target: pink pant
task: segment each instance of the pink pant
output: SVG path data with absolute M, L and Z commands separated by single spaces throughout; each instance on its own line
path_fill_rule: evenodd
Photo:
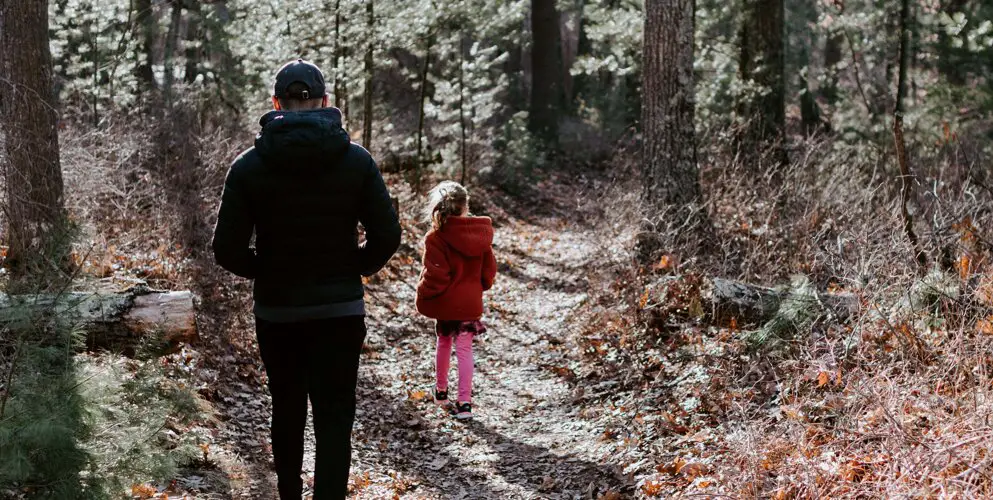
M 458 334 L 454 339 L 458 368 L 458 402 L 471 402 L 472 381 L 474 366 L 472 347 L 472 334 Z M 452 336 L 438 335 L 437 340 L 436 365 L 437 389 L 442 390 L 447 390 L 448 384 L 448 376 L 453 340 Z

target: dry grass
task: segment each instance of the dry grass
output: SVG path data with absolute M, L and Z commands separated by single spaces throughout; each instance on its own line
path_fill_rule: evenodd
M 590 362 L 621 373 L 625 396 L 614 405 L 635 409 L 627 423 L 640 440 L 630 459 L 650 453 L 651 461 L 634 469 L 643 496 L 694 494 L 776 498 L 934 496 L 984 497 L 993 494 L 993 462 L 990 424 L 993 354 L 989 348 L 993 327 L 993 269 L 990 264 L 993 194 L 986 187 L 979 150 L 963 155 L 964 145 L 949 144 L 915 158 L 920 178 L 916 227 L 931 258 L 932 269 L 918 270 L 899 218 L 896 168 L 882 152 L 820 140 L 806 142 L 792 152 L 794 163 L 776 178 L 746 170 L 715 137 L 716 146 L 701 156 L 706 199 L 718 246 L 710 257 L 685 256 L 675 249 L 655 268 L 632 272 L 630 252 L 605 252 L 595 275 L 593 296 L 582 334 Z M 686 282 L 697 272 L 771 285 L 788 284 L 794 275 L 805 275 L 817 289 L 856 293 L 862 304 L 860 316 L 844 325 L 822 319 L 774 333 L 778 342 L 755 345 L 752 331 L 764 327 L 720 328 L 689 320 L 678 325 L 657 323 L 638 301 L 646 285 L 666 274 Z M 611 193 L 599 238 L 630 249 L 635 237 L 631 222 L 639 212 L 636 183 L 617 186 Z
M 155 287 L 174 288 L 182 286 L 194 258 L 206 247 L 225 173 L 232 160 L 243 147 L 244 139 L 237 130 L 201 127 L 197 114 L 181 103 L 175 110 L 144 118 L 122 117 L 106 122 L 103 127 L 69 126 L 61 132 L 62 162 L 66 185 L 67 205 L 72 216 L 82 227 L 82 236 L 76 244 L 76 261 L 82 268 L 82 276 L 126 281 L 145 280 Z

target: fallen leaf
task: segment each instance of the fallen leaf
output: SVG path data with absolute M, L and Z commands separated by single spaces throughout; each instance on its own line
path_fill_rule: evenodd
M 443 468 L 449 463 L 449 459 L 445 457 L 438 457 L 427 466 L 432 470 L 437 471 Z
M 707 474 L 710 470 L 707 465 L 699 462 L 695 462 L 689 463 L 680 468 L 679 473 L 691 480 Z
M 976 328 L 979 333 L 986 335 L 993 335 L 993 315 L 986 318 L 978 321 L 977 322 Z
M 157 489 L 151 485 L 145 484 L 134 484 L 131 488 L 131 493 L 133 497 L 137 497 L 143 499 L 151 498 L 157 494 Z
M 538 489 L 541 492 L 548 492 L 552 490 L 555 486 L 556 482 L 554 478 L 549 476 L 545 476 L 541 484 Z
M 673 267 L 674 261 L 673 257 L 669 255 L 662 255 L 658 263 L 656 263 L 653 267 L 654 270 L 669 270 Z
M 642 486 L 642 492 L 647 496 L 652 497 L 656 497 L 660 495 L 665 484 L 657 481 L 646 481 Z
M 687 463 L 685 460 L 680 457 L 677 457 L 671 462 L 657 466 L 656 469 L 658 472 L 673 475 L 678 474 Z

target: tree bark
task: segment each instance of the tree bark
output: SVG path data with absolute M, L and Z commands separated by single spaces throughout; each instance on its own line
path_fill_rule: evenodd
M 562 83 L 562 103 L 564 107 L 563 111 L 571 114 L 576 97 L 574 78 L 569 70 L 575 63 L 578 57 L 580 30 L 583 15 L 582 4 L 580 3 L 560 14 L 561 65 Z
M 136 7 L 137 13 L 135 27 L 141 32 L 137 46 L 139 62 L 136 69 L 139 85 L 138 91 L 139 95 L 146 91 L 153 90 L 157 87 L 152 66 L 154 62 L 154 48 L 157 29 L 151 0 L 136 0 Z
M 576 55 L 577 59 L 592 53 L 592 45 L 588 35 L 587 22 L 585 14 L 585 5 L 588 0 L 576 0 L 579 14 L 577 17 L 577 40 Z M 573 93 L 575 97 L 585 100 L 589 98 L 587 95 L 591 89 L 593 77 L 585 74 L 578 74 L 573 79 Z
M 415 191 L 420 192 L 424 166 L 423 147 L 423 142 L 425 123 L 425 107 L 428 91 L 428 76 L 430 67 L 431 53 L 434 43 L 434 39 L 433 35 L 429 35 L 426 42 L 425 53 L 420 76 L 420 92 L 418 112 L 418 125 L 416 139 L 416 154 Z
M 639 258 L 646 264 L 654 261 L 661 246 L 662 218 L 692 221 L 689 226 L 699 228 L 705 217 L 700 209 L 702 197 L 699 181 L 695 135 L 695 87 L 693 66 L 694 56 L 695 0 L 647 0 L 645 6 L 646 14 L 644 32 L 643 59 L 643 159 L 642 168 L 644 183 L 643 199 L 648 210 L 649 227 L 644 229 L 639 240 Z M 696 231 L 685 231 L 685 238 L 692 239 Z
M 194 83 L 199 72 L 199 67 L 203 48 L 200 44 L 203 38 L 202 25 L 202 12 L 199 2 L 190 2 L 190 7 L 188 10 L 188 19 L 187 23 L 185 41 L 187 45 L 185 49 L 185 57 L 184 82 L 188 84 Z
M 14 329 L 32 326 L 41 318 L 56 321 L 73 328 L 82 328 L 86 333 L 86 345 L 89 350 L 105 349 L 133 353 L 142 342 L 152 340 L 173 344 L 180 342 L 191 342 L 197 335 L 195 312 L 192 293 L 188 291 L 167 292 L 153 291 L 142 285 L 122 292 L 107 292 L 87 293 L 77 292 L 54 295 L 0 295 L 0 327 Z
M 745 0 L 740 45 L 739 73 L 742 80 L 752 82 L 764 89 L 763 93 L 741 103 L 740 112 L 745 124 L 742 141 L 742 151 L 770 152 L 775 163 L 782 165 L 786 163 L 786 155 L 784 146 L 785 116 L 785 56 L 783 46 L 784 24 L 784 0 Z
M 558 116 L 562 106 L 563 74 L 561 55 L 560 18 L 556 5 L 556 0 L 532 0 L 531 26 L 533 43 L 532 43 L 531 66 L 533 78 L 531 92 L 531 103 L 529 117 L 529 129 L 547 144 L 553 145 L 557 142 L 558 130 Z
M 893 114 L 893 129 L 895 145 L 900 172 L 901 190 L 901 214 L 903 221 L 904 231 L 909 241 L 920 272 L 926 272 L 928 264 L 928 258 L 914 229 L 914 218 L 910 206 L 915 198 L 916 177 L 912 173 L 910 169 L 903 129 L 904 102 L 906 98 L 909 62 L 910 58 L 911 26 L 912 21 L 909 0 L 901 0 L 900 31 L 900 43 L 898 69 L 898 82 Z
M 790 23 L 800 29 L 798 38 L 801 44 L 799 51 L 800 80 L 801 92 L 800 101 L 801 119 L 804 135 L 810 136 L 828 128 L 822 117 L 821 110 L 810 84 L 810 77 L 812 73 L 811 62 L 811 54 L 817 45 L 817 37 L 811 26 L 816 24 L 818 17 L 817 2 L 813 0 L 806 0 L 799 10 L 801 14 L 799 22 Z M 787 35 L 787 40 L 794 40 Z
M 219 99 L 228 111 L 236 117 L 240 116 L 243 111 L 241 95 L 244 89 L 244 83 L 246 79 L 239 64 L 231 50 L 230 36 L 226 30 L 226 26 L 231 22 L 232 16 L 226 0 L 214 0 L 212 5 L 213 15 L 203 18 L 205 25 L 204 32 L 206 45 L 203 57 L 210 62 L 213 69 L 213 79 L 217 84 L 219 92 Z M 237 119 L 230 122 L 237 123 Z
M 842 62 L 843 50 L 843 46 L 845 39 L 844 35 L 840 33 L 832 33 L 826 40 L 824 55 L 824 67 L 826 75 L 825 82 L 821 89 L 820 94 L 829 105 L 834 105 L 838 99 L 838 86 L 837 65 Z
M 342 94 L 340 86 L 340 80 L 341 46 L 340 25 L 341 27 L 340 0 L 335 0 L 334 9 L 334 41 L 333 64 L 333 81 L 334 103 L 335 107 L 341 109 L 342 105 Z
M 164 77 L 163 88 L 165 99 L 167 106 L 171 106 L 173 94 L 173 86 L 175 79 L 175 70 L 174 66 L 176 57 L 180 27 L 182 20 L 182 0 L 172 0 L 172 7 L 169 28 L 166 36 L 163 59 L 163 67 Z
M 459 110 L 460 148 L 461 170 L 460 182 L 463 186 L 466 184 L 467 172 L 467 133 L 464 108 L 465 104 L 465 83 L 464 78 L 465 56 L 466 49 L 465 45 L 466 37 L 464 33 L 460 35 L 458 80 L 459 90 L 459 100 L 458 104 Z
M 367 19 L 367 44 L 364 65 L 365 75 L 363 109 L 363 144 L 367 150 L 372 148 L 373 110 L 373 81 L 375 68 L 374 65 L 374 47 L 376 38 L 375 33 L 374 0 L 368 0 L 366 7 Z
M 71 238 L 64 205 L 64 187 L 59 155 L 58 124 L 58 100 L 54 90 L 52 60 L 49 44 L 48 21 L 48 2 L 41 0 L 4 0 L 0 5 L 0 112 L 4 136 L 2 157 L 7 199 L 6 213 L 8 242 L 7 265 L 10 271 L 9 291 L 57 288 L 67 266 Z

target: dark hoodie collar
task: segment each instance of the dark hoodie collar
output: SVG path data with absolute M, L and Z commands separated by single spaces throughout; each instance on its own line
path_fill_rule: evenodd
M 312 168 L 326 165 L 326 162 L 340 155 L 350 145 L 350 138 L 342 126 L 342 112 L 336 108 L 321 108 L 321 109 L 301 111 L 272 111 L 263 115 L 259 121 L 262 128 L 255 140 L 256 149 L 267 162 L 293 168 Z

